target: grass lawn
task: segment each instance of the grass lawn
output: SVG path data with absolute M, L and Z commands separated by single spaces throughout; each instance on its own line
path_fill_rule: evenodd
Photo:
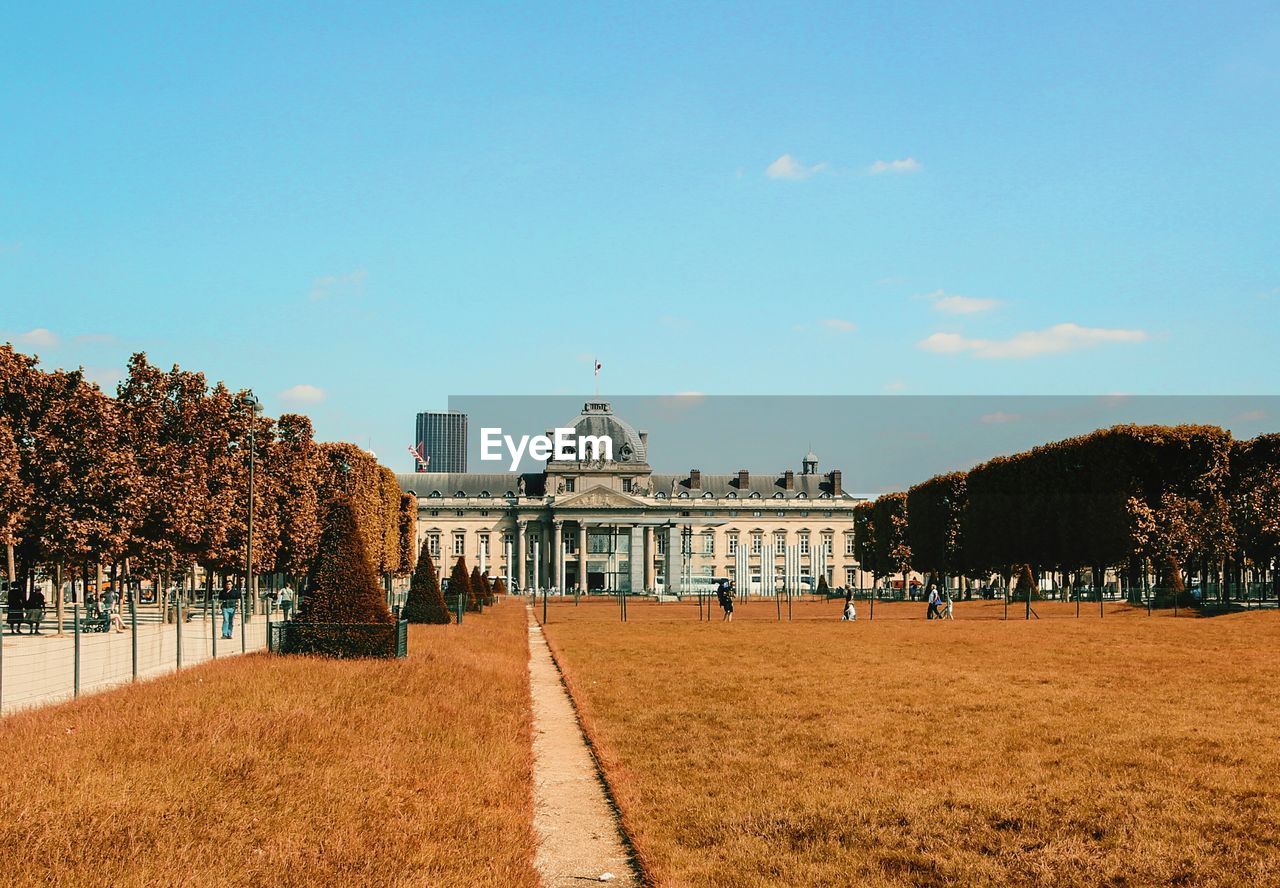
M 252 655 L 193 668 L 177 675 L 51 708 L 9 716 L 0 723 L 0 843 L 4 884 L 131 885 L 535 885 L 527 631 L 522 603 L 506 601 L 457 627 L 411 626 L 408 660 L 335 662 L 311 658 Z
M 1280 877 L 1280 615 L 1274 611 L 1213 618 L 1178 618 L 1110 604 L 1104 620 L 1087 603 L 1076 621 L 1073 605 L 1038 603 L 1043 620 L 999 622 L 1000 603 L 958 602 L 956 622 L 925 622 L 922 604 L 877 605 L 875 622 L 838 623 L 839 604 L 796 604 L 796 622 L 777 624 L 773 605 L 753 602 L 741 607 L 735 623 L 699 622 L 693 605 L 630 604 L 628 624 L 617 623 L 617 605 L 553 606 L 547 629 L 643 865 L 658 885 L 1278 884 Z

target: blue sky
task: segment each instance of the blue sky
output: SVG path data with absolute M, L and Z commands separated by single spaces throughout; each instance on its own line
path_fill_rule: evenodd
M 396 468 L 407 469 L 413 414 L 458 394 L 557 394 L 592 391 L 591 358 L 603 360 L 602 393 L 819 394 L 1271 394 L 1280 305 L 1280 8 L 1273 4 L 907 4 L 283 5 L 10 5 L 0 12 L 0 122 L 0 335 L 56 367 L 82 365 L 108 385 L 134 349 L 256 390 L 273 413 L 298 408 L 314 416 L 321 437 L 369 444 Z

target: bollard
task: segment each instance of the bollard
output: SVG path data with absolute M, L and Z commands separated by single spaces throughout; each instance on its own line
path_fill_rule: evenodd
M 77 601 L 74 606 L 73 615 L 74 623 L 73 697 L 79 697 L 80 675 L 80 633 L 79 602 Z

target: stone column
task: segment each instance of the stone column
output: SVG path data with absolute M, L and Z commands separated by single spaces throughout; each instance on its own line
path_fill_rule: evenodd
M 520 520 L 519 525 L 519 552 L 517 564 L 517 580 L 522 594 L 527 588 L 527 559 L 529 551 L 528 545 L 528 521 Z
M 665 577 L 665 593 L 672 594 L 682 592 L 681 584 L 684 560 L 683 552 L 682 527 L 673 524 L 665 528 L 666 536 L 666 551 L 664 567 Z
M 645 554 L 643 534 L 640 526 L 631 526 L 630 531 L 630 556 L 629 560 L 630 590 L 633 594 L 644 590 L 645 569 L 644 558 Z
M 564 589 L 565 575 L 563 535 L 563 520 L 554 520 L 553 525 L 553 555 L 554 585 L 563 595 Z
M 578 566 L 579 564 L 577 583 L 582 592 L 587 592 L 587 527 L 585 523 L 580 521 L 578 531 Z
M 643 574 L 644 578 L 644 591 L 653 590 L 655 584 L 653 548 L 654 544 L 653 527 L 646 524 L 643 533 L 643 539 L 642 552 L 644 568 Z

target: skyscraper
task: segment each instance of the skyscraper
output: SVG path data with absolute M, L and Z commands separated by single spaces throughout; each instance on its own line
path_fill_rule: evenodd
M 443 412 L 421 412 L 417 414 L 415 443 L 420 444 L 425 463 L 419 459 L 415 461 L 415 472 L 467 472 L 467 415 L 456 411 Z

